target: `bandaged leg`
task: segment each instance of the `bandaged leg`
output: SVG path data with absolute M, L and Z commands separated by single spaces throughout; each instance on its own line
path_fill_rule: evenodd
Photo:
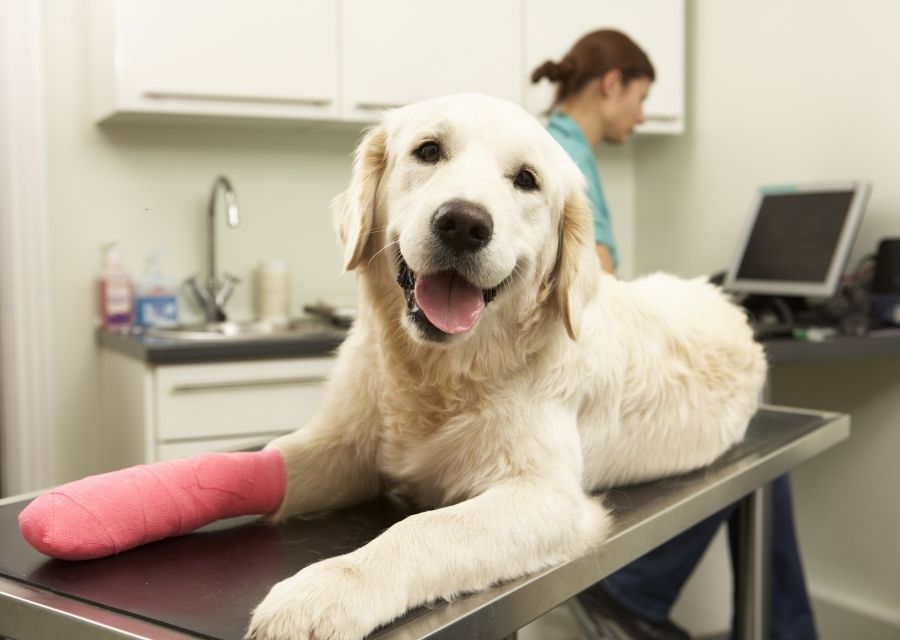
M 259 452 L 221 453 L 201 454 L 177 460 L 133 467 L 90 477 L 55 488 L 35 499 L 19 516 L 19 526 L 24 538 L 39 551 L 52 557 L 70 560 L 82 560 L 107 556 L 153 541 L 184 534 L 218 519 L 243 515 L 272 513 L 281 503 L 285 493 L 285 467 L 282 455 L 275 448 Z

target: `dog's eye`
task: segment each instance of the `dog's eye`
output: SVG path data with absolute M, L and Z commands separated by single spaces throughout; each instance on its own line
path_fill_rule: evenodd
M 441 155 L 441 147 L 436 141 L 429 141 L 422 144 L 417 148 L 415 149 L 414 154 L 420 161 L 431 164 L 437 163 L 440 159 Z
M 537 180 L 533 172 L 524 168 L 519 170 L 517 174 L 513 177 L 513 182 L 516 187 L 526 191 L 532 191 L 538 188 Z

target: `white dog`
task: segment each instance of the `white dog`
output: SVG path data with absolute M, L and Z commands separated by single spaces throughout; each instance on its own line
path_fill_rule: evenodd
M 307 427 L 270 443 L 284 454 L 288 470 L 287 494 L 274 519 L 354 504 L 389 489 L 433 509 L 404 519 L 355 552 L 317 562 L 275 586 L 254 612 L 248 636 L 260 639 L 358 639 L 417 605 L 470 592 L 579 556 L 604 540 L 612 517 L 591 490 L 684 472 L 709 464 L 742 437 L 755 408 L 767 366 L 742 313 L 708 283 L 656 274 L 628 284 L 601 272 L 593 246 L 592 225 L 578 168 L 535 119 L 511 102 L 465 94 L 397 108 L 365 136 L 358 150 L 350 188 L 335 200 L 334 212 L 348 270 L 358 271 L 361 315 L 341 348 L 321 411 Z

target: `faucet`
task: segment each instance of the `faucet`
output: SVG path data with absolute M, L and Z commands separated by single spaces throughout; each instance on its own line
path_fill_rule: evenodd
M 217 273 L 215 231 L 215 218 L 217 195 L 222 190 L 226 207 L 226 219 L 229 226 L 235 229 L 239 224 L 239 214 L 236 194 L 229 179 L 222 174 L 214 180 L 208 203 L 207 230 L 207 277 L 205 286 L 200 285 L 196 275 L 187 280 L 187 284 L 204 310 L 206 322 L 210 323 L 224 321 L 226 318 L 223 309 L 234 289 L 234 285 L 239 282 L 239 279 L 226 273 L 220 279 Z

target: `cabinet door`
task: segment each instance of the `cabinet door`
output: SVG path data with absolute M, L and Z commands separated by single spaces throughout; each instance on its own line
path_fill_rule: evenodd
M 637 131 L 663 133 L 682 133 L 684 125 L 684 0 L 569 0 L 562 2 L 551 0 L 525 0 L 525 46 L 526 76 L 530 76 L 531 71 L 547 59 L 558 61 L 579 38 L 589 32 L 603 28 L 615 28 L 627 34 L 647 52 L 655 68 L 657 77 L 645 105 L 646 122 Z M 543 113 L 550 106 L 554 94 L 553 85 L 545 80 L 536 85 L 530 83 L 526 93 L 526 108 L 535 114 Z
M 108 51 L 117 85 L 115 111 L 128 111 L 257 117 L 332 118 L 337 114 L 337 3 L 330 0 L 269 0 L 260 3 L 243 0 L 98 0 L 101 9 L 94 9 L 93 29 L 113 29 L 112 38 L 96 32 L 91 37 L 99 44 L 107 42 L 113 50 Z M 103 21 L 102 11 L 111 11 L 112 19 Z
M 159 366 L 155 373 L 156 415 L 155 440 L 162 444 L 184 441 L 250 437 L 292 431 L 305 425 L 317 410 L 324 392 L 325 381 L 334 363 L 334 357 L 289 360 Z
M 382 109 L 443 95 L 465 92 L 479 92 L 521 103 L 524 84 L 521 51 L 521 4 L 519 0 L 458 0 L 452 3 L 424 2 L 420 0 L 344 0 L 342 4 L 341 57 L 342 118 L 350 120 L 372 121 Z

